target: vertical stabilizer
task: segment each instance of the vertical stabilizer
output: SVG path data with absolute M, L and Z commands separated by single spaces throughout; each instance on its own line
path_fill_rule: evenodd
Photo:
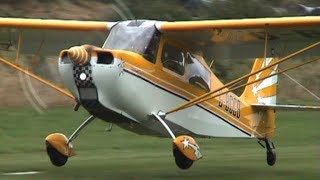
M 253 103 L 262 104 L 276 104 L 277 84 L 278 80 L 278 76 L 276 75 L 269 78 L 262 80 L 250 85 L 246 86 L 244 91 L 242 95 L 241 96 L 242 99 L 251 104 Z M 275 58 L 257 58 L 255 61 L 251 72 L 254 72 L 276 62 L 279 59 Z M 253 76 L 249 77 L 248 82 L 252 82 L 261 79 L 277 72 L 278 65 L 276 65 L 272 67 L 262 71 Z
M 247 86 L 246 87 L 242 95 L 241 94 L 241 99 L 250 105 L 252 104 L 275 105 L 276 103 L 277 86 L 278 80 L 278 76 L 276 75 L 265 79 L 264 78 L 277 72 L 278 65 L 266 69 L 248 78 L 248 82 L 252 82 L 261 79 L 264 79 L 257 82 Z M 251 106 L 253 110 L 251 114 L 246 117 L 251 120 L 251 126 L 255 129 L 257 133 L 253 135 L 259 138 L 273 138 L 275 131 L 275 111 Z M 257 58 L 255 61 L 251 72 L 255 72 L 265 67 L 278 61 L 278 58 Z

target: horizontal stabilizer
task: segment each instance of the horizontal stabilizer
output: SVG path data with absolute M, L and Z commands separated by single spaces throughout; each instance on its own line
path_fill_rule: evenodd
M 270 105 L 262 104 L 252 104 L 252 107 L 259 108 L 266 110 L 277 110 L 294 111 L 320 111 L 320 106 L 312 106 L 296 105 L 285 105 L 269 104 Z

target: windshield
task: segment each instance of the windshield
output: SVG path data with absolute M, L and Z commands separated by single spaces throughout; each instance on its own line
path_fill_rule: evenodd
M 148 60 L 155 63 L 156 54 L 160 38 L 159 36 L 160 34 L 155 27 L 153 23 L 143 23 L 143 21 L 132 21 L 130 22 L 123 22 L 116 25 L 112 28 L 110 33 L 106 41 L 102 47 L 108 49 L 125 50 L 135 52 L 143 56 Z

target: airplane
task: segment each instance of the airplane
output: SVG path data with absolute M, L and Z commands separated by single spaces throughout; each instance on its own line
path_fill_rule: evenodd
M 45 138 L 46 150 L 52 165 L 63 166 L 75 153 L 72 143 L 86 126 L 97 118 L 138 134 L 172 138 L 173 142 L 173 155 L 177 166 L 182 169 L 188 169 L 198 160 L 203 157 L 199 146 L 194 138 L 203 138 L 212 137 L 256 139 L 266 150 L 267 164 L 273 166 L 276 162 L 277 157 L 274 144 L 272 140 L 275 134 L 276 111 L 281 110 L 320 110 L 320 106 L 282 105 L 276 103 L 278 80 L 278 76 L 285 72 L 319 60 L 317 48 L 320 44 L 320 17 L 284 17 L 280 18 L 264 18 L 221 20 L 178 21 L 132 20 L 113 22 L 18 18 L 0 18 L 0 36 L 3 43 L 16 48 L 16 60 L 0 57 L 1 62 L 36 79 L 69 97 L 75 101 L 74 111 L 77 111 L 81 105 L 90 115 L 69 137 L 61 133 L 52 133 Z M 67 90 L 37 75 L 20 65 L 19 58 L 21 54 L 40 52 L 59 55 L 58 68 Z M 216 76 L 208 62 L 227 58 L 255 59 L 251 72 L 237 79 L 225 84 Z M 279 65 L 307 52 L 316 58 L 280 70 Z M 289 53 L 281 58 L 279 54 L 284 44 Z M 244 87 L 242 95 L 238 96 L 233 91 Z

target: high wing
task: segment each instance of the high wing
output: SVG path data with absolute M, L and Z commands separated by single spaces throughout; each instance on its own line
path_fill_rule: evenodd
M 320 16 L 313 17 L 294 17 L 272 18 L 247 19 L 231 20 L 219 20 L 197 21 L 166 22 L 160 23 L 157 26 L 160 32 L 169 37 L 185 43 L 196 52 L 200 52 L 207 60 L 215 59 L 236 58 L 248 58 L 270 56 L 278 56 L 285 55 L 282 53 L 290 53 L 306 46 L 319 40 L 320 34 L 320 28 L 316 28 L 320 26 Z M 314 55 L 319 54 L 319 51 L 311 51 Z M 267 49 L 265 49 L 265 39 L 267 39 Z
M 98 21 L 87 21 L 65 20 L 41 19 L 6 18 L 0 18 L 0 50 L 6 50 L 13 46 L 17 49 L 19 37 L 22 37 L 21 44 L 21 54 L 34 54 L 40 46 L 41 50 L 41 53 L 46 54 L 58 55 L 61 50 L 75 45 L 90 44 L 98 46 L 102 45 L 108 35 L 108 31 L 114 23 Z

